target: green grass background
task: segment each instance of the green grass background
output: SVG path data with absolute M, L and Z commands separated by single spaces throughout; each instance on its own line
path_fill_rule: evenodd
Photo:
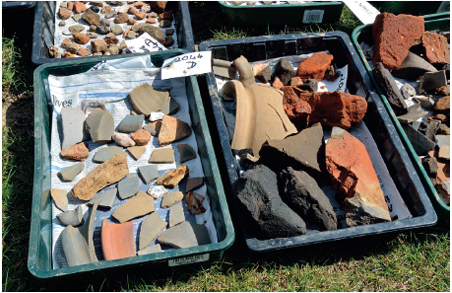
M 2 58 L 2 102 L 11 104 L 6 114 L 7 124 L 2 130 L 2 291 L 236 291 L 425 291 L 450 292 L 450 226 L 441 222 L 433 227 L 333 242 L 266 253 L 253 253 L 245 245 L 234 206 L 229 204 L 237 237 L 233 246 L 225 252 L 222 259 L 208 265 L 183 266 L 172 269 L 165 268 L 152 270 L 145 266 L 131 269 L 126 268 L 110 272 L 106 271 L 67 279 L 40 280 L 33 277 L 27 268 L 33 175 L 33 85 L 32 74 L 35 67 L 30 63 L 33 10 L 3 13 Z M 189 4 L 195 42 L 262 35 L 340 30 L 350 34 L 360 21 L 345 7 L 340 21 L 333 24 L 311 25 L 299 27 L 275 26 L 259 27 L 244 27 L 225 25 L 218 22 L 219 12 L 214 2 L 190 2 Z M 17 31 L 11 26 L 4 25 L 18 18 L 19 13 L 28 15 L 27 27 Z M 198 77 L 200 88 L 204 91 L 205 79 Z

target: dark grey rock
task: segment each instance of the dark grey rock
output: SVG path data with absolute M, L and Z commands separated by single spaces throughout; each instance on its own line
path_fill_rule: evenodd
M 185 217 L 183 207 L 182 205 L 171 206 L 169 213 L 169 227 L 173 227 L 180 224 L 185 221 Z
M 175 30 L 173 28 L 169 28 L 165 30 L 165 35 L 173 35 L 173 34 Z
M 279 177 L 280 191 L 281 196 L 284 202 L 305 220 L 318 226 L 323 230 L 337 230 L 337 217 L 329 200 L 313 178 L 303 171 L 296 171 L 289 167 L 282 171 Z
M 431 150 L 435 147 L 436 144 L 432 140 L 428 139 L 425 135 L 418 131 L 414 129 L 411 125 L 407 124 L 402 125 L 408 138 L 413 146 L 413 147 L 418 155 L 422 155 Z
M 420 132 L 426 136 L 426 137 L 434 142 L 437 142 L 436 137 L 435 135 L 441 124 L 441 121 L 435 120 L 423 120 L 418 130 Z
M 131 175 L 128 175 L 125 179 L 121 180 L 118 184 L 118 190 L 119 196 L 121 199 L 125 199 L 130 197 L 136 194 L 139 190 L 139 178 L 135 176 Z
M 159 24 L 161 26 L 159 27 L 166 28 L 171 26 L 171 21 L 169 20 L 161 20 Z
M 109 33 L 110 33 L 110 28 L 106 26 L 100 25 L 96 27 L 98 28 L 97 29 L 100 34 L 105 35 Z
M 99 13 L 100 11 L 100 9 L 99 8 L 95 6 L 91 6 L 89 9 L 93 11 L 95 13 Z
M 86 119 L 86 130 L 90 135 L 92 140 L 94 144 L 103 143 L 107 143 L 112 141 L 112 137 L 114 134 L 114 122 L 113 118 L 110 113 L 104 110 L 94 110 Z
M 306 234 L 306 225 L 302 218 L 291 209 L 283 202 L 278 192 L 277 177 L 274 172 L 264 165 L 256 165 L 255 167 L 243 173 L 239 179 L 235 186 L 237 199 L 242 212 L 249 218 L 250 224 L 256 232 L 256 237 L 265 239 L 283 237 L 290 237 Z
M 83 31 L 85 27 L 82 25 L 72 25 L 74 26 L 70 26 L 69 29 L 70 32 L 75 33 Z
M 94 197 L 86 204 L 90 205 L 94 205 L 97 200 L 98 197 L 100 197 L 99 207 L 108 208 L 106 209 L 111 209 L 116 200 L 117 189 L 116 187 L 105 190 L 99 193 Z
M 401 92 L 404 98 L 407 99 L 408 99 L 413 96 L 416 95 L 416 90 L 410 84 L 406 83 L 402 86 L 401 91 Z
M 159 243 L 167 245 L 178 248 L 185 248 L 203 245 L 210 244 L 211 242 L 209 234 L 207 229 L 205 226 L 193 223 L 187 222 L 183 222 L 183 223 L 170 228 L 163 232 L 158 238 Z
M 63 129 L 63 134 L 62 149 L 66 148 L 82 141 L 89 139 L 89 135 L 86 130 L 85 125 L 85 113 L 79 108 L 63 108 L 61 111 L 61 118 Z
M 108 27 L 112 26 L 111 25 L 111 21 L 105 18 L 104 18 L 100 20 L 100 25 Z
M 84 167 L 85 166 L 83 162 L 79 162 L 57 173 L 57 176 L 63 181 L 73 181 L 75 177 L 83 171 Z
M 123 152 L 123 148 L 121 147 L 115 146 L 111 146 L 109 147 L 105 147 L 98 150 L 93 159 L 95 163 L 102 163 L 106 161 L 112 157 L 114 155 L 118 153 Z
M 91 259 L 88 252 L 88 244 L 83 236 L 80 232 L 78 228 L 74 228 L 74 227 L 70 225 L 65 228 L 61 234 L 61 241 L 64 253 L 69 267 L 91 263 Z
M 378 62 L 372 71 L 374 75 L 376 81 L 378 85 L 382 90 L 384 95 L 385 95 L 392 107 L 396 115 L 402 115 L 407 113 L 407 105 L 390 72 L 383 66 L 381 62 Z
M 409 52 L 407 56 L 400 66 L 399 68 L 392 70 L 393 76 L 400 78 L 411 80 L 417 80 L 427 72 L 433 72 L 437 71 L 435 67 L 423 58 L 412 52 Z
M 438 166 L 437 161 L 435 157 L 424 157 L 426 158 L 422 158 L 421 162 L 425 170 L 429 176 L 430 177 L 436 177 Z
M 400 123 L 410 123 L 428 114 L 428 111 L 423 110 L 421 106 L 421 104 L 413 104 L 415 105 L 409 107 L 408 109 L 408 113 L 405 114 L 397 117 Z
M 295 71 L 291 63 L 282 57 L 275 66 L 275 69 L 272 80 L 274 80 L 277 76 L 285 86 L 290 85 L 290 81 L 295 75 Z
M 139 249 L 142 250 L 149 246 L 166 227 L 168 223 L 162 220 L 158 213 L 154 212 L 147 216 L 146 216 L 141 225 L 139 237 Z
M 268 65 L 261 71 L 256 75 L 256 78 L 263 82 L 263 83 L 267 83 L 271 81 L 272 77 L 272 67 Z
M 164 40 L 163 46 L 164 45 L 166 47 L 172 46 L 174 43 L 174 38 L 173 40 L 172 36 L 166 36 Z
M 441 71 L 433 72 L 428 72 L 423 75 L 420 80 L 420 83 L 418 92 L 420 95 L 427 94 L 430 92 L 447 85 L 447 81 L 445 72 L 446 71 L 442 70 Z
M 159 177 L 158 170 L 158 166 L 156 165 L 148 165 L 146 166 L 138 167 L 138 170 L 145 184 L 149 184 L 151 181 L 156 179 Z
M 84 219 L 83 216 L 83 206 L 79 205 L 76 209 L 72 210 L 68 210 L 65 212 L 61 213 L 56 216 L 59 221 L 64 225 L 69 226 L 69 225 L 74 226 L 78 226 L 82 224 Z
M 133 115 L 127 114 L 123 119 L 118 126 L 118 130 L 119 132 L 130 133 L 142 128 L 142 127 L 144 120 L 144 115 Z
M 180 157 L 180 163 L 183 163 L 192 159 L 196 158 L 196 153 L 192 147 L 188 144 L 178 144 L 177 147 L 179 151 Z
M 303 85 L 299 86 L 298 88 L 302 90 L 305 90 L 309 92 L 316 93 L 318 90 L 318 81 L 315 79 L 307 79 L 303 80 Z

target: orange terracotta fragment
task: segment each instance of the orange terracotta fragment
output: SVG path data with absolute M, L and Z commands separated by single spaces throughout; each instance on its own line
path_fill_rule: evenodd
M 133 222 L 127 222 L 122 224 L 118 224 L 110 223 L 105 218 L 102 222 L 101 231 L 101 237 L 102 249 L 104 256 L 105 260 L 110 260 L 121 259 L 129 257 L 132 257 L 136 255 L 135 248 L 135 241 L 133 227 Z
M 296 75 L 302 80 L 307 79 L 315 79 L 320 82 L 324 77 L 325 73 L 327 69 L 331 64 L 332 60 L 334 59 L 333 55 L 328 54 L 323 52 L 319 52 L 314 54 L 310 57 L 299 64 Z

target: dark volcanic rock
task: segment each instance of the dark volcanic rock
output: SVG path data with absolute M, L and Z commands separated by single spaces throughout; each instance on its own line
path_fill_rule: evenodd
M 337 230 L 337 217 L 329 200 L 313 178 L 303 171 L 298 171 L 294 170 L 290 167 L 289 167 L 281 172 L 279 181 L 281 196 L 285 203 L 301 216 L 305 220 L 321 227 L 322 230 Z
M 435 157 L 426 157 L 421 160 L 422 164 L 429 177 L 436 178 L 436 175 L 438 170 L 438 166 L 437 161 Z
M 252 225 L 257 228 L 256 233 L 258 237 L 266 239 L 270 238 L 287 237 L 302 235 L 306 233 L 306 225 L 302 218 L 298 215 L 284 203 L 279 195 L 276 174 L 264 165 L 258 165 L 242 174 L 236 185 L 236 194 L 239 204 L 248 217 L 251 217 Z
M 276 65 L 274 73 L 273 78 L 278 77 L 285 86 L 289 85 L 291 78 L 295 76 L 295 71 L 292 66 L 290 62 L 283 58 L 281 58 Z
M 268 66 L 263 69 L 263 70 L 258 73 L 257 74 L 255 77 L 264 83 L 267 83 L 271 81 L 272 71 L 272 67 L 270 66 Z

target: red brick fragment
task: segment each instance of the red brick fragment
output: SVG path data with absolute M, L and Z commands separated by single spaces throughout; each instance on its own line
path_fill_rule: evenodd
M 324 77 L 325 73 L 327 69 L 331 64 L 332 60 L 334 59 L 333 55 L 327 54 L 323 52 L 319 52 L 314 54 L 310 57 L 299 64 L 297 71 L 297 76 L 303 80 L 306 79 L 315 79 L 320 82 Z
M 421 39 L 427 61 L 433 64 L 436 63 L 450 63 L 450 51 L 448 47 L 448 43 L 446 37 L 437 33 L 425 32 Z

